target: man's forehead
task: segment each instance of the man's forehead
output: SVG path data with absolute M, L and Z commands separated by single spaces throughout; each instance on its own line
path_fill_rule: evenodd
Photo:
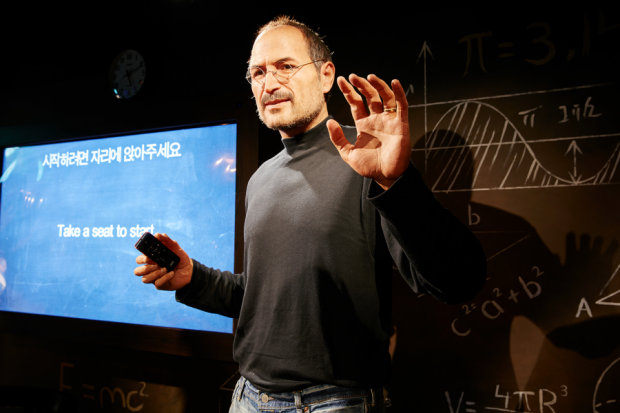
M 277 62 L 285 58 L 291 58 L 302 62 L 310 59 L 305 38 L 300 30 L 291 26 L 282 26 L 267 31 L 258 36 L 254 44 L 250 61 L 251 66 Z

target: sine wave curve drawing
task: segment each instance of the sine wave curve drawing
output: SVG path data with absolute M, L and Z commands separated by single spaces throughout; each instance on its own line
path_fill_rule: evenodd
M 433 192 L 554 187 L 613 184 L 620 161 L 620 143 L 615 144 L 611 154 L 600 168 L 587 176 L 567 171 L 565 175 L 546 167 L 532 147 L 532 144 L 556 144 L 563 140 L 572 140 L 568 148 L 576 153 L 579 149 L 575 142 L 585 137 L 563 138 L 554 138 L 531 141 L 527 141 L 512 121 L 492 105 L 481 101 L 467 100 L 453 106 L 440 119 L 428 137 L 424 149 L 415 149 L 425 151 L 425 161 L 433 163 L 436 170 L 432 187 Z M 477 123 L 482 114 L 488 114 L 484 123 Z M 467 165 L 472 161 L 472 156 L 477 166 Z M 474 174 L 468 178 L 462 175 Z M 458 138 L 459 131 L 462 138 Z

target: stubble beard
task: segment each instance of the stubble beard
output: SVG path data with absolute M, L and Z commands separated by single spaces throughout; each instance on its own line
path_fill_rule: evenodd
M 293 96 L 291 92 L 278 90 L 273 95 L 266 95 L 262 102 L 257 102 L 257 112 L 260 120 L 269 128 L 273 130 L 290 130 L 310 123 L 318 116 L 323 107 L 324 101 L 324 97 L 321 86 L 320 79 L 316 88 L 312 89 L 311 93 L 302 101 L 293 102 Z M 289 99 L 291 106 L 277 111 L 271 111 L 267 117 L 263 116 L 265 109 L 265 103 L 271 100 L 277 100 L 280 99 Z

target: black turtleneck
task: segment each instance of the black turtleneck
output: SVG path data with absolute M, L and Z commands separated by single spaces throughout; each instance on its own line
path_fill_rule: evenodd
M 445 302 L 468 301 L 481 288 L 485 280 L 486 262 L 481 247 L 471 232 L 438 203 L 413 165 L 386 192 L 370 179 L 361 177 L 343 161 L 330 139 L 326 124 L 329 117 L 311 130 L 283 141 L 284 150 L 262 165 L 250 179 L 247 191 L 244 236 L 244 273 L 238 274 L 212 269 L 195 261 L 191 283 L 177 292 L 177 300 L 193 307 L 239 319 L 234 345 L 234 358 L 240 363 L 240 373 L 260 390 L 276 392 L 292 391 L 319 384 L 330 384 L 346 387 L 375 388 L 384 385 L 390 375 L 390 358 L 388 354 L 392 259 L 396 262 L 404 278 L 416 292 L 426 292 Z M 356 128 L 343 126 L 346 138 L 355 143 Z

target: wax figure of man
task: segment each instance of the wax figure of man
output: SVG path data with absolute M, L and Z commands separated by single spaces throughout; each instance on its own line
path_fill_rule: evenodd
M 389 86 L 377 76 L 338 78 L 337 84 L 351 106 L 355 127 L 341 126 L 328 115 L 325 98 L 336 76 L 329 50 L 315 33 L 294 20 L 279 17 L 259 30 L 250 59 L 248 73 L 260 117 L 267 126 L 280 131 L 284 149 L 260 167 L 248 182 L 244 236 L 244 270 L 241 275 L 210 268 L 189 258 L 177 243 L 161 233 L 155 235 L 182 258 L 176 270 L 168 273 L 143 256 L 138 257 L 135 273 L 160 290 L 176 290 L 177 301 L 206 311 L 239 318 L 233 351 L 242 376 L 235 389 L 231 411 L 258 411 L 264 409 L 279 411 L 315 411 L 357 406 L 362 411 L 383 411 L 382 388 L 391 373 L 389 352 L 391 277 L 393 260 L 414 292 L 425 292 L 449 304 L 470 300 L 485 282 L 486 262 L 479 244 L 471 232 L 438 203 L 412 163 L 408 121 L 408 106 L 403 88 L 396 79 Z M 367 98 L 368 111 L 356 89 Z

